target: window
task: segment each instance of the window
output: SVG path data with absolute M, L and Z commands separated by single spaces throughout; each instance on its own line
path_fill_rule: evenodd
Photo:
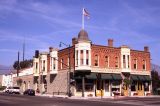
M 76 65 L 78 65 L 78 50 L 76 50 Z
M 45 60 L 43 60 L 43 71 L 45 71 Z
M 98 66 L 98 55 L 95 55 L 94 64 L 94 66 Z
M 106 80 L 105 83 L 105 91 L 109 92 L 109 80 Z
M 55 70 L 56 66 L 56 61 L 54 57 L 53 59 L 53 70 Z
M 144 59 L 142 63 L 143 64 L 142 68 L 143 66 L 143 70 L 146 70 L 146 61 Z
M 131 91 L 136 91 L 136 82 L 132 82 L 131 87 Z
M 113 81 L 112 84 L 112 91 L 118 91 L 119 93 L 120 89 L 120 82 L 118 81 Z
M 115 57 L 115 67 L 118 68 L 119 60 L 118 62 L 118 57 Z
M 86 50 L 86 65 L 89 65 L 89 52 L 90 51 Z
M 123 68 L 126 68 L 126 62 L 125 55 L 123 55 Z
M 130 68 L 130 57 L 131 56 L 127 55 L 128 59 L 128 68 Z
M 36 74 L 38 70 L 38 64 L 39 63 L 35 62 L 36 68 Z
M 81 62 L 81 65 L 83 65 L 83 50 L 81 50 L 80 58 Z
M 105 65 L 107 69 L 109 66 L 109 57 L 107 56 L 105 56 Z
M 94 89 L 93 90 L 94 86 L 94 80 L 88 80 L 90 79 L 86 80 L 85 81 L 85 91 L 93 91 Z M 76 82 L 76 88 L 77 92 L 81 92 L 82 90 L 82 80 L 81 79 L 77 79 Z
M 133 64 L 134 69 L 137 69 L 137 59 L 134 59 Z
M 149 82 L 145 82 L 144 85 L 144 91 L 149 91 Z
M 93 91 L 94 89 L 94 80 L 90 80 L 88 79 L 86 80 L 85 81 L 85 91 Z

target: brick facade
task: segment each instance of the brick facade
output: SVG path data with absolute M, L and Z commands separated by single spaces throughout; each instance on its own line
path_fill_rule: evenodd
M 144 47 L 144 51 L 133 50 L 126 46 L 116 47 L 113 46 L 113 39 L 108 39 L 108 45 L 105 46 L 101 45 L 92 44 L 88 37 L 87 31 L 81 30 L 79 34 L 78 33 L 78 38 L 72 38 L 72 45 L 69 49 L 69 47 L 60 50 L 50 47 L 48 52 L 42 53 L 36 52 L 34 59 L 33 76 L 24 76 L 23 80 L 27 82 L 30 81 L 33 85 L 30 86 L 35 90 L 39 89 L 41 93 L 42 92 L 53 94 L 53 93 L 58 94 L 66 94 L 68 91 L 68 83 L 69 61 L 69 50 L 70 52 L 70 56 L 71 70 L 74 74 L 71 79 L 74 83 L 72 87 L 76 91 L 75 95 L 83 93 L 78 92 L 79 88 L 76 88 L 78 84 L 78 81 L 81 82 L 83 76 L 86 82 L 89 81 L 90 85 L 89 85 L 93 90 L 89 92 L 86 91 L 86 95 L 98 96 L 100 91 L 97 90 L 98 83 L 102 83 L 103 87 L 103 96 L 113 96 L 114 92 L 117 88 L 122 96 L 122 92 L 127 96 L 132 95 L 136 92 L 139 92 L 140 95 L 145 95 L 146 93 L 150 93 L 151 89 L 151 81 L 140 81 L 141 83 L 135 81 L 135 91 L 129 90 L 129 86 L 126 87 L 126 90 L 122 90 L 125 86 L 124 79 L 128 78 L 128 80 L 131 80 L 132 76 L 136 76 L 138 78 L 143 77 L 145 80 L 145 77 L 150 78 L 150 73 L 151 69 L 150 62 L 150 53 L 148 47 Z M 104 76 L 102 82 L 99 82 L 98 77 L 95 77 L 99 74 Z M 145 83 L 149 84 L 149 91 L 144 91 L 144 85 Z M 138 91 L 138 87 L 140 83 L 143 89 L 142 92 Z M 118 81 L 118 85 L 113 89 L 115 82 L 115 80 Z M 85 74 L 86 71 L 90 73 L 89 80 L 87 78 L 87 74 Z M 33 78 L 37 76 L 37 80 L 34 84 Z M 36 67 L 36 62 L 39 67 L 38 73 Z M 77 80 L 74 75 L 78 75 L 79 73 L 78 80 Z M 47 61 L 47 65 L 43 63 L 46 63 L 43 61 Z M 46 70 L 41 70 L 45 67 Z M 109 87 L 107 90 L 105 86 Z M 82 84 L 81 86 L 86 86 Z

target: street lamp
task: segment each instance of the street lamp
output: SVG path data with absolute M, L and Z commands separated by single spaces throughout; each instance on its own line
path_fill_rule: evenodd
M 66 44 L 62 42 L 60 42 L 59 47 L 62 47 L 62 44 L 69 48 L 68 51 L 69 64 L 68 68 L 69 66 L 68 74 L 67 72 L 68 76 L 67 74 L 68 78 L 68 90 L 67 88 L 68 97 L 72 96 L 71 95 L 70 88 L 70 77 L 71 67 L 70 54 L 70 48 L 71 46 Z M 64 64 L 63 62 L 62 64 Z

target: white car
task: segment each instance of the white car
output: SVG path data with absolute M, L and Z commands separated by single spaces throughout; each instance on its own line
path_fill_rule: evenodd
M 10 94 L 14 94 L 12 93 L 16 94 L 20 94 L 20 88 L 18 87 L 9 87 L 5 89 L 5 92 Z

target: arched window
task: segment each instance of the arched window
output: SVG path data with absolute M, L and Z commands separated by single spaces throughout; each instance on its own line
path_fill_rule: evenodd
M 95 55 L 94 60 L 94 66 L 98 66 L 99 64 L 98 63 L 98 59 L 99 59 L 98 55 Z
M 133 62 L 133 68 L 136 69 L 137 69 L 137 59 L 134 59 Z
M 118 57 L 115 57 L 115 67 L 118 68 L 119 66 L 119 62 Z
M 143 59 L 142 64 L 143 70 L 146 70 L 146 61 L 144 60 Z
M 105 67 L 108 68 L 109 66 L 109 57 L 107 56 L 105 56 Z

